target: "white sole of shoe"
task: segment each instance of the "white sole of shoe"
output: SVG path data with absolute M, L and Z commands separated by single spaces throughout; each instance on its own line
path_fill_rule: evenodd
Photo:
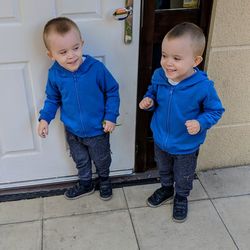
M 100 196 L 100 199 L 104 201 L 107 201 L 111 199 L 113 195 L 110 196 L 106 198 L 104 198 Z
M 173 216 L 172 219 L 174 222 L 181 223 L 185 222 L 187 219 L 187 217 L 181 220 L 175 219 Z
M 155 205 L 151 204 L 147 199 L 146 204 L 150 207 L 155 208 L 165 204 L 167 202 L 173 199 L 173 195 L 172 197 L 169 197 L 169 198 L 165 200 L 161 203 L 157 205 Z
M 66 196 L 64 192 L 64 197 L 68 200 L 75 200 L 80 198 L 86 196 L 93 194 L 95 192 L 95 188 L 92 189 L 94 190 L 89 191 L 91 192 L 85 193 L 76 197 L 71 198 Z

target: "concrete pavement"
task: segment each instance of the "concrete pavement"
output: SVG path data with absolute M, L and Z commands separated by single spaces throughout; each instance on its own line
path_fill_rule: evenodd
M 98 190 L 92 195 L 72 201 L 67 200 L 62 196 L 57 196 L 0 203 L 0 250 L 113 250 L 176 250 L 192 250 L 214 250 L 218 249 L 223 250 L 237 249 L 250 250 L 250 166 L 212 170 L 197 173 L 198 178 L 194 182 L 194 188 L 189 198 L 189 212 L 187 221 L 183 223 L 176 223 L 172 221 L 172 201 L 158 208 L 147 207 L 145 200 L 160 184 L 139 185 L 114 189 L 113 198 L 109 201 L 100 200 Z

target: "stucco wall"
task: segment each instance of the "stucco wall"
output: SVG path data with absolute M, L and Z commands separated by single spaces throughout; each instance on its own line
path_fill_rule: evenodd
M 244 0 L 239 1 L 231 0 L 214 0 L 213 10 L 208 44 L 208 48 L 206 60 L 206 68 L 210 78 L 214 80 L 216 88 L 226 110 L 222 119 L 216 126 L 209 131 L 206 142 L 201 148 L 200 157 L 198 165 L 199 170 L 222 167 L 243 165 L 250 164 L 250 69 L 250 0 Z

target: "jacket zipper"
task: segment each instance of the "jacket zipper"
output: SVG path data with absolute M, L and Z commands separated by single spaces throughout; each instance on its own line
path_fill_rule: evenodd
M 82 128 L 83 136 L 85 136 L 85 130 L 83 122 L 81 109 L 80 102 L 78 94 L 77 83 L 77 74 L 75 73 L 73 73 L 73 77 L 75 89 L 76 96 L 78 104 L 80 114 L 79 115 L 81 123 Z
M 168 142 L 170 131 L 170 112 L 172 99 L 174 88 L 175 87 L 171 87 L 169 93 L 169 99 L 168 103 L 167 118 L 166 124 L 167 132 L 167 136 L 165 142 L 165 146 L 167 150 L 168 147 Z

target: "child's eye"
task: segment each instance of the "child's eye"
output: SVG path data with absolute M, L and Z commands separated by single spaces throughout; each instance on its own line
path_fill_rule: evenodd
M 65 55 L 66 53 L 66 51 L 61 51 L 60 53 L 61 55 Z
M 166 58 L 166 55 L 162 55 L 162 58 Z
M 175 57 L 174 59 L 177 61 L 181 60 L 181 58 Z
M 74 48 L 74 50 L 78 50 L 80 48 L 78 46 Z

